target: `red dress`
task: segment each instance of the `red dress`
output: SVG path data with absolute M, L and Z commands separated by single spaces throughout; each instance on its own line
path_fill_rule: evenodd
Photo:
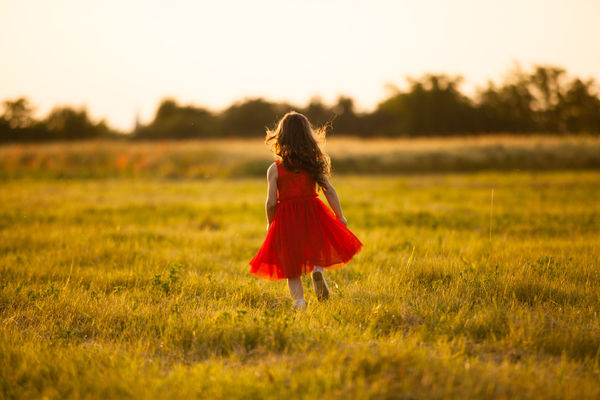
M 315 265 L 330 269 L 337 268 L 348 262 L 362 248 L 362 244 L 357 238 L 317 196 L 315 180 L 304 170 L 297 172 L 287 169 L 278 159 L 276 163 L 278 172 L 277 208 L 264 242 L 250 263 L 250 273 L 265 279 L 276 280 L 299 276 L 310 273 Z

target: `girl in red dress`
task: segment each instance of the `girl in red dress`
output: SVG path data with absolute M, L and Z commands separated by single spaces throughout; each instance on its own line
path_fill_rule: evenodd
M 268 190 L 266 209 L 268 223 L 265 241 L 250 262 L 250 273 L 262 278 L 273 280 L 287 279 L 290 292 L 296 308 L 306 307 L 301 279 L 302 275 L 312 273 L 313 286 L 319 301 L 329 298 L 329 290 L 323 275 L 323 268 L 332 269 L 344 265 L 362 248 L 362 244 L 347 227 L 347 221 L 343 215 L 337 193 L 327 178 L 330 172 L 329 157 L 321 151 L 314 136 L 324 136 L 325 129 L 313 129 L 307 118 L 300 113 L 289 112 L 280 120 L 274 131 L 268 130 L 265 143 L 271 147 L 277 159 L 267 170 Z M 333 212 L 319 199 L 316 190 L 316 184 L 322 190 Z

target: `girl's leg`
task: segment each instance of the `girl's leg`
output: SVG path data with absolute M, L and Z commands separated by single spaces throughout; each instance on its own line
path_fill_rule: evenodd
M 288 285 L 292 299 L 295 301 L 302 300 L 304 299 L 303 287 L 302 285 L 301 278 L 299 277 L 290 277 L 292 278 L 288 278 Z
M 313 268 L 312 277 L 313 287 L 317 296 L 318 300 L 323 301 L 329 299 L 329 289 L 326 281 L 324 277 L 324 271 L 323 267 L 319 266 L 314 266 Z

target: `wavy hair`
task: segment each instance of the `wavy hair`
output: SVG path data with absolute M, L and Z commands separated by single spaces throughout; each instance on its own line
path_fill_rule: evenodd
M 330 157 L 320 149 L 319 143 L 324 143 L 326 132 L 326 126 L 318 128 L 313 127 L 305 115 L 292 111 L 285 114 L 278 122 L 275 129 L 267 129 L 265 143 L 270 147 L 274 154 L 280 157 L 284 166 L 291 170 L 296 170 L 301 169 L 306 171 L 311 175 L 322 190 L 326 190 L 324 176 L 329 176 L 330 172 Z

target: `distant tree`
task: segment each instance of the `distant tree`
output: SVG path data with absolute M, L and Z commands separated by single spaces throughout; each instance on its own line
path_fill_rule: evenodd
M 556 107 L 562 100 L 564 93 L 565 70 L 559 67 L 547 66 L 536 66 L 529 79 L 534 90 L 535 100 L 535 108 L 542 110 L 549 110 Z
M 487 88 L 479 92 L 477 101 L 481 120 L 482 131 L 487 132 L 511 132 L 518 133 L 531 132 L 537 130 L 536 120 L 533 109 L 533 105 L 535 101 L 535 97 L 531 89 L 529 76 L 518 66 L 510 71 L 502 86 L 498 87 L 492 82 L 488 82 Z
M 154 121 L 158 123 L 163 123 L 170 120 L 178 114 L 179 107 L 175 99 L 169 98 L 165 98 L 160 104 L 157 110 Z
M 594 80 L 583 81 L 578 78 L 572 81 L 564 94 L 559 105 L 561 109 L 561 115 L 563 115 L 566 131 L 577 133 L 600 133 L 600 101 Z
M 158 108 L 154 119 L 150 125 L 139 127 L 134 133 L 134 137 L 138 139 L 149 139 L 170 138 L 175 139 L 198 138 L 207 138 L 216 137 L 220 135 L 219 121 L 213 113 L 206 109 L 189 105 L 180 107 L 174 99 L 168 98 L 162 101 Z
M 479 92 L 477 101 L 482 121 L 483 130 L 487 132 L 545 132 L 549 133 L 566 132 L 598 132 L 600 128 L 597 123 L 600 114 L 598 94 L 594 92 L 594 81 L 584 82 L 577 78 L 569 83 L 564 69 L 552 66 L 534 66 L 533 72 L 527 73 L 517 66 L 509 74 L 501 86 L 497 87 L 490 81 L 487 88 Z
M 49 137 L 53 139 L 68 140 L 96 138 L 108 134 L 108 129 L 103 121 L 95 125 L 89 118 L 85 108 L 76 109 L 66 106 L 64 107 L 55 107 L 50 113 L 44 121 Z
M 536 66 L 533 72 L 529 77 L 529 82 L 534 99 L 532 107 L 536 117 L 537 128 L 545 132 L 562 132 L 566 131 L 566 127 L 564 118 L 561 114 L 561 109 L 560 105 L 563 101 L 564 94 L 566 90 L 565 87 L 566 74 L 564 69 L 550 66 Z
M 282 103 L 278 104 L 269 102 L 261 98 L 255 98 L 236 103 L 231 106 L 224 111 L 221 116 L 225 135 L 230 136 L 257 137 L 264 136 L 266 127 L 289 111 L 294 108 L 288 104 Z
M 321 126 L 333 120 L 334 115 L 334 111 L 330 108 L 325 105 L 319 97 L 313 97 L 305 108 L 298 110 L 305 114 L 313 124 L 317 126 Z
M 1 116 L 0 117 L 0 141 L 6 142 L 7 141 L 11 141 L 12 137 L 12 130 L 10 127 L 9 122 L 5 119 L 3 115 Z
M 45 138 L 45 126 L 33 117 L 34 108 L 30 103 L 28 99 L 23 96 L 15 100 L 5 100 L 3 103 L 3 114 L 0 118 L 0 141 L 6 142 L 40 140 Z
M 453 77 L 445 75 L 427 74 L 417 79 L 408 78 L 410 89 L 406 92 L 399 91 L 378 105 L 378 110 L 380 121 L 389 121 L 388 132 L 394 135 L 419 135 L 456 133 L 473 131 L 476 125 L 476 112 L 469 99 L 458 90 L 463 77 Z
M 334 119 L 332 123 L 334 129 L 337 133 L 354 135 L 361 134 L 363 130 L 363 128 L 360 117 L 355 113 L 354 106 L 354 99 L 343 95 L 338 98 L 337 103 L 333 108 L 334 115 Z
M 2 118 L 8 125 L 9 129 L 22 129 L 30 127 L 35 122 L 33 116 L 34 109 L 27 98 L 21 97 L 15 100 L 5 100 L 3 103 L 3 113 Z

